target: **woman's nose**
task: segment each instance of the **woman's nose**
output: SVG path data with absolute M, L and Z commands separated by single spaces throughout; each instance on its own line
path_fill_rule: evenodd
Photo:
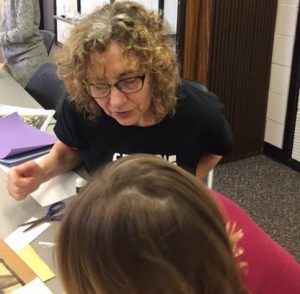
M 118 107 L 124 105 L 127 101 L 127 99 L 126 94 L 122 93 L 120 90 L 115 87 L 112 87 L 111 90 L 110 97 L 109 101 L 111 106 Z

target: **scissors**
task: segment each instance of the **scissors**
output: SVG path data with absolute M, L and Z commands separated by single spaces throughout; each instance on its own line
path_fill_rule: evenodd
M 58 212 L 62 211 L 65 207 L 66 206 L 65 202 L 61 201 L 58 201 L 49 206 L 48 211 L 46 215 L 39 219 L 21 224 L 20 226 L 30 225 L 29 227 L 24 230 L 24 232 L 25 232 L 45 222 L 52 221 L 58 221 L 62 220 L 63 214 L 61 214 L 57 215 Z

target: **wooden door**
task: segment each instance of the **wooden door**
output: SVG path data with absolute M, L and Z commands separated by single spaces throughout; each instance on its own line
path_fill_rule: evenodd
M 225 115 L 232 127 L 235 140 L 233 151 L 229 156 L 225 157 L 225 161 L 251 156 L 262 152 L 263 146 L 271 63 L 277 4 L 275 0 L 251 0 L 247 1 L 233 0 L 188 0 L 186 7 L 184 59 L 183 72 L 184 78 L 194 79 L 204 84 L 212 91 L 218 95 L 225 106 Z

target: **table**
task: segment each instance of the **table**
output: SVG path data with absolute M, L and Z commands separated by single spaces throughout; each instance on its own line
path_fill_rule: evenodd
M 38 108 L 42 108 L 33 98 L 33 97 L 28 94 L 10 75 L 3 70 L 0 70 L 0 104 L 5 104 L 17 106 L 21 107 Z
M 24 200 L 18 202 L 9 195 L 6 188 L 6 173 L 0 169 L 0 237 L 3 239 L 17 228 L 18 225 L 25 222 L 31 217 L 36 217 L 38 218 L 46 213 L 47 208 L 43 208 L 30 197 L 28 197 Z M 41 108 L 41 107 L 17 82 L 3 70 L 0 70 L 0 104 L 5 104 L 24 107 Z M 50 227 L 35 239 L 31 244 L 34 249 L 42 259 L 50 268 L 55 273 L 53 253 L 51 248 L 44 247 L 38 244 L 39 241 L 50 242 L 55 242 L 55 235 L 59 227 L 59 223 L 53 222 Z M 58 279 L 54 278 L 47 282 L 46 284 L 55 294 L 64 293 Z

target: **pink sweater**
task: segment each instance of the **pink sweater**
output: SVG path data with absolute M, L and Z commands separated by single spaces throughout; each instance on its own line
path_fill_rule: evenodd
M 226 220 L 233 226 L 234 222 L 236 226 L 234 231 L 242 230 L 244 236 L 237 242 L 237 247 L 245 250 L 238 258 L 239 262 L 246 262 L 247 264 L 244 269 L 243 274 L 243 280 L 250 294 L 300 294 L 300 264 L 284 249 L 277 243 L 270 238 L 249 216 L 249 215 L 233 202 L 219 193 L 212 191 L 212 195 L 219 204 Z

